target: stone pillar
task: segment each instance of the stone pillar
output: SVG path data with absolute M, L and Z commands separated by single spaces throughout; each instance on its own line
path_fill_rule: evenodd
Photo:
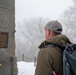
M 0 50 L 3 50 L 8 52 L 8 55 L 9 53 L 12 57 L 13 55 L 13 75 L 17 75 L 17 61 L 15 55 L 15 0 L 0 0 Z

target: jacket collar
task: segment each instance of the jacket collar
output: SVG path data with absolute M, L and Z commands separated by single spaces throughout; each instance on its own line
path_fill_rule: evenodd
M 39 47 L 40 49 L 45 47 L 46 46 L 50 44 L 57 44 L 62 45 L 67 44 L 71 44 L 71 43 L 69 39 L 66 35 L 61 34 L 59 35 L 58 35 L 52 38 L 53 39 L 46 40 L 41 43 Z

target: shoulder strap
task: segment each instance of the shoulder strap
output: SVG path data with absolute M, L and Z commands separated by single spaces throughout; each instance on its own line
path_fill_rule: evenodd
M 61 53 L 63 53 L 63 50 L 57 46 L 55 46 L 53 47 Z
M 50 45 L 46 45 L 45 48 L 49 47 L 53 47 L 61 53 L 63 53 L 63 50 L 58 46 L 60 45 L 48 44 Z

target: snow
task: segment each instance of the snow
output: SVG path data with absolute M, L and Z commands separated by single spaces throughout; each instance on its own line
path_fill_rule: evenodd
M 19 61 L 21 62 L 17 62 L 18 71 L 18 75 L 34 75 L 35 73 L 35 69 L 34 62 L 29 62 Z

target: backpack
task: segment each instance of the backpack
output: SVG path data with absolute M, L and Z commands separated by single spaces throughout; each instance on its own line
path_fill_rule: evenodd
M 76 44 L 66 45 L 58 45 L 50 44 L 52 45 L 47 45 L 48 48 L 48 46 L 52 46 L 56 47 L 56 49 L 60 51 L 63 55 L 63 75 L 76 75 Z M 53 75 L 56 75 L 55 71 Z
M 69 46 L 65 46 L 65 48 L 63 52 L 63 75 L 76 75 L 76 44 L 73 44 Z

